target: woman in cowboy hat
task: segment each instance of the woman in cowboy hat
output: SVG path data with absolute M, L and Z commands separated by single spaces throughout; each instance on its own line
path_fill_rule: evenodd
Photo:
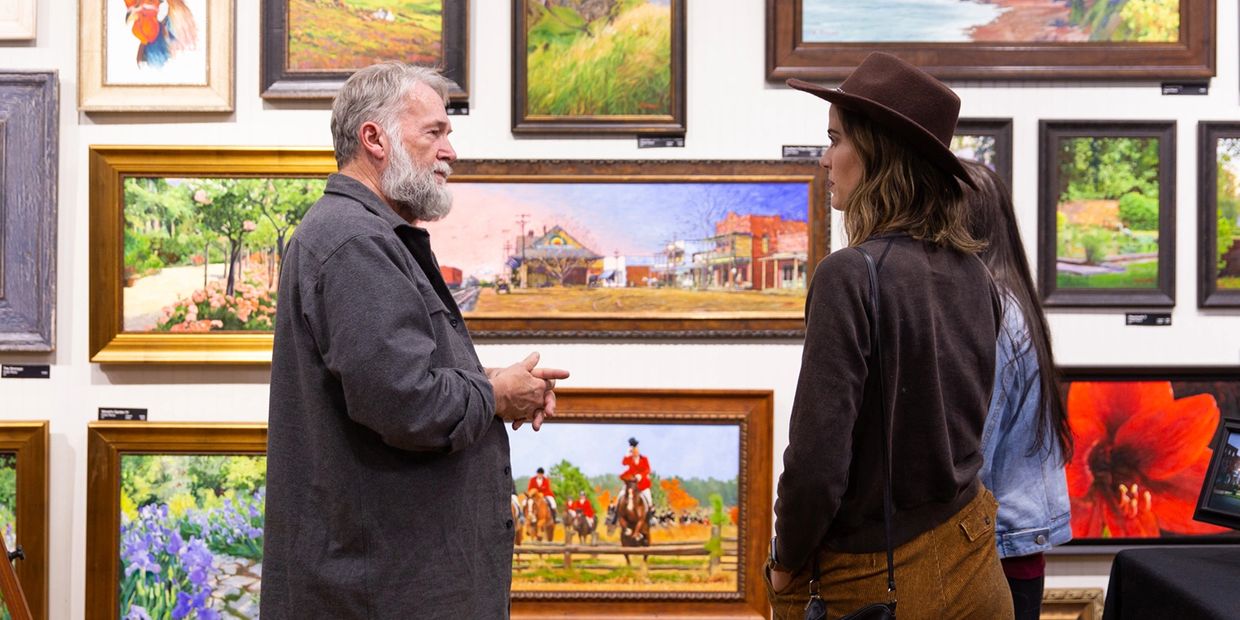
M 807 301 L 805 346 L 775 509 L 777 518 L 768 569 L 768 593 L 776 618 L 800 617 L 816 591 L 833 618 L 870 604 L 898 602 L 899 618 L 1004 618 L 1012 616 L 1011 598 L 994 548 L 995 499 L 977 480 L 982 461 L 980 439 L 993 381 L 996 339 L 1002 304 L 977 253 L 985 245 L 969 234 L 962 184 L 973 183 L 949 147 L 961 101 L 950 89 L 924 72 L 889 54 L 873 53 L 835 90 L 792 79 L 789 85 L 829 101 L 829 146 L 819 163 L 827 172 L 833 208 L 840 209 L 851 248 L 832 253 L 817 266 Z M 890 445 L 891 519 L 885 527 L 885 460 Z M 894 549 L 894 583 L 888 576 L 888 544 Z M 876 288 L 871 286 L 868 260 L 876 265 Z

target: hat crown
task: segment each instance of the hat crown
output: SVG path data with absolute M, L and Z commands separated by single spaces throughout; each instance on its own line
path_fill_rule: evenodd
M 848 94 L 865 98 L 896 112 L 917 124 L 930 133 L 945 146 L 949 144 L 955 131 L 960 105 L 960 98 L 941 82 L 923 71 L 892 55 L 880 52 L 876 52 L 869 55 L 840 86 L 840 90 Z

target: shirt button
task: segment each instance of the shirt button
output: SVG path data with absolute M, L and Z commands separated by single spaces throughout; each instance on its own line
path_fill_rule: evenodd
M 511 467 L 506 465 L 504 468 L 504 474 L 506 475 L 510 475 L 511 473 Z
M 1047 541 L 1045 535 L 1038 534 L 1035 539 L 1035 543 L 1038 545 L 1044 545 Z
M 513 525 L 513 521 L 510 519 L 506 521 L 506 528 L 508 529 L 512 529 Z
M 458 324 L 458 319 L 454 318 L 450 320 L 450 325 L 455 328 Z

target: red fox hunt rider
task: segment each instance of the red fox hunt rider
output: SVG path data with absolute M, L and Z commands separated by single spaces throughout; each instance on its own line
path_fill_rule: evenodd
M 590 529 L 595 528 L 595 520 L 596 516 L 592 505 L 587 496 L 585 491 L 581 491 L 577 500 L 570 500 L 567 504 L 567 508 L 570 512 L 570 520 L 571 518 L 571 513 L 582 513 L 586 518 Z
M 536 471 L 536 475 L 530 479 L 527 489 L 527 496 L 530 490 L 537 490 L 543 495 L 551 511 L 551 516 L 552 522 L 557 521 L 556 517 L 557 505 L 549 478 L 545 474 L 544 468 L 540 467 Z
M 619 476 L 623 482 L 634 481 L 640 497 L 647 509 L 647 520 L 649 521 L 653 515 L 653 502 L 650 476 L 651 468 L 647 457 L 639 453 L 638 441 L 631 436 L 628 441 L 630 447 L 629 452 L 622 460 L 622 465 L 626 468 Z M 619 502 L 625 491 L 622 488 L 613 505 L 618 506 Z M 614 524 L 616 519 L 615 515 L 616 511 L 612 511 L 612 515 L 609 522 Z

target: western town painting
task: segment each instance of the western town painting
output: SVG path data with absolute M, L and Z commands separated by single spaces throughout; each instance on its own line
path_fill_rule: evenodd
M 1159 280 L 1160 169 L 1159 139 L 1135 137 L 1061 137 L 1055 146 L 1055 164 L 1058 168 L 1058 186 L 1051 189 L 1058 195 L 1055 216 L 1056 246 L 1056 287 L 1062 289 L 1157 289 Z
M 321 194 L 326 181 L 319 179 L 277 178 L 167 178 L 129 177 L 124 180 L 124 249 L 123 332 L 271 331 L 273 327 L 280 259 L 296 225 Z
M 672 114 L 672 0 L 525 0 L 526 114 L 533 116 L 644 116 Z
M 803 314 L 809 246 L 809 187 L 803 182 L 545 183 L 453 182 L 454 207 L 447 219 L 427 224 L 442 272 L 466 317 L 511 316 L 678 316 Z
M 865 2 L 850 0 L 802 0 L 802 40 L 808 43 L 827 42 L 1032 42 L 1079 42 L 1176 43 L 1179 37 L 1180 0 L 872 0 Z
M 287 70 L 298 72 L 356 70 L 382 60 L 398 59 L 407 62 L 426 65 L 441 65 L 443 61 L 443 0 L 287 0 Z
M 1232 543 L 1235 539 L 1233 530 L 1192 520 L 1213 452 L 1211 447 L 1221 417 L 1240 417 L 1240 381 L 1166 375 L 1170 380 L 1151 379 L 1147 373 L 1139 377 L 1065 381 L 1069 419 L 1074 439 L 1074 455 L 1067 469 L 1074 539 L 1084 542 L 1106 542 L 1110 539 L 1172 539 L 1190 537 L 1198 543 L 1222 534 L 1231 534 Z
M 510 433 L 514 481 L 513 512 L 517 532 L 513 572 L 513 592 L 737 592 L 737 547 L 739 515 L 740 427 L 734 424 L 660 424 L 561 422 L 548 423 L 537 435 L 523 430 Z M 546 501 L 549 489 L 554 505 Z
M 105 85 L 203 85 L 207 83 L 207 64 L 206 43 L 208 39 L 207 0 L 106 0 L 104 33 Z
M 1233 290 L 1240 291 L 1240 138 L 1228 137 L 1217 139 L 1217 239 L 1216 288 L 1222 290 Z
M 266 474 L 266 456 L 130 454 L 121 456 L 119 578 L 120 617 L 124 619 L 229 618 L 259 618 Z

